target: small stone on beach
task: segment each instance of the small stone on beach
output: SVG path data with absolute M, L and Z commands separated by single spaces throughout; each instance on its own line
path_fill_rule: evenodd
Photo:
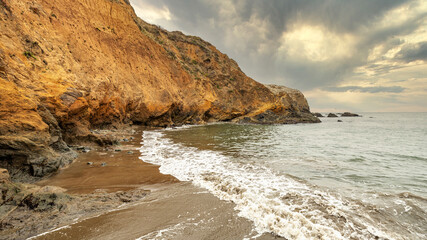
M 87 162 L 87 165 L 93 165 L 93 162 Z

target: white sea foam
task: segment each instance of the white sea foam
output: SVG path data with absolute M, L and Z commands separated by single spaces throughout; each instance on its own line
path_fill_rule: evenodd
M 161 173 L 170 174 L 183 181 L 191 181 L 196 185 L 207 189 L 222 200 L 233 201 L 240 216 L 244 217 L 253 221 L 258 233 L 271 232 L 289 239 L 347 239 L 351 238 L 364 239 L 371 239 L 377 237 L 387 239 L 393 238 L 382 231 L 380 225 L 378 225 L 362 212 L 355 214 L 360 206 L 352 202 L 346 201 L 321 190 L 317 190 L 305 184 L 282 175 L 278 175 L 266 167 L 234 161 L 228 157 L 218 152 L 207 150 L 201 150 L 175 143 L 164 137 L 163 131 L 144 131 L 140 160 L 159 165 Z
M 136 240 L 154 240 L 158 239 L 161 240 L 170 239 L 174 239 L 176 235 L 178 235 L 180 232 L 185 231 L 186 228 L 193 226 L 197 226 L 201 223 L 203 223 L 203 220 L 199 222 L 194 222 L 195 218 L 189 218 L 184 221 L 176 224 L 175 225 L 171 225 L 163 229 L 158 230 L 151 232 L 148 233 L 140 237 L 135 239 Z
M 59 227 L 51 230 L 49 231 L 44 232 L 35 236 L 27 238 L 27 240 L 29 240 L 37 238 L 48 234 L 54 232 L 64 229 L 71 228 L 70 225 L 66 225 L 66 226 Z

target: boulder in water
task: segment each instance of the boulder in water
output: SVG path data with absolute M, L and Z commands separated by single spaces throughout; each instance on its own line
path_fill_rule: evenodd
M 343 112 L 345 113 L 341 114 L 341 117 L 359 117 L 360 115 L 353 113 L 347 112 Z

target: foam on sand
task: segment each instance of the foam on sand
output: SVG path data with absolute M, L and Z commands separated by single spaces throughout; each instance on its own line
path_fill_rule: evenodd
M 347 239 L 351 238 L 364 239 L 380 238 L 387 239 L 399 238 L 399 236 L 389 236 L 393 233 L 386 234 L 383 227 L 371 219 L 360 203 L 343 199 L 337 196 L 283 175 L 277 175 L 271 170 L 255 163 L 241 162 L 224 155 L 219 152 L 207 150 L 201 150 L 175 143 L 164 137 L 163 131 L 144 131 L 140 159 L 147 162 L 160 165 L 160 171 L 165 174 L 170 174 L 182 181 L 191 181 L 196 185 L 207 189 L 222 200 L 233 201 L 240 216 L 247 218 L 254 222 L 255 228 L 259 233 L 270 232 L 291 239 Z

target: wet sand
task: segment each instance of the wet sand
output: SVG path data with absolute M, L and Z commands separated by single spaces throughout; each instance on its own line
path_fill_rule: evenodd
M 81 153 L 80 157 L 71 165 L 54 176 L 38 183 L 40 185 L 54 185 L 67 189 L 67 193 L 76 194 L 84 194 L 102 191 L 111 192 L 138 189 L 151 190 L 150 194 L 139 201 L 135 202 L 116 210 L 83 220 L 79 220 L 61 229 L 37 236 L 33 239 L 242 239 L 246 238 L 259 239 L 276 239 L 272 234 L 264 234 L 260 236 L 253 229 L 252 222 L 238 216 L 233 203 L 220 200 L 205 190 L 194 186 L 187 182 L 180 182 L 172 176 L 161 174 L 157 166 L 143 162 L 138 157 L 142 131 L 137 131 L 131 136 L 125 136 L 134 139 L 107 151 L 103 149 L 92 150 L 88 153 Z M 123 151 L 114 151 L 119 148 Z M 94 164 L 88 165 L 88 161 Z M 106 162 L 106 166 L 100 165 Z
M 234 204 L 220 200 L 204 190 L 193 186 L 189 183 L 175 183 L 158 189 L 153 192 L 140 203 L 129 208 L 112 212 L 76 223 L 66 228 L 40 236 L 34 239 L 44 239 L 48 240 L 57 239 L 241 239 L 245 238 L 262 239 L 276 239 L 268 233 L 258 237 L 256 232 L 252 231 L 252 223 L 245 219 L 237 216 L 237 213 L 233 210 Z
M 92 148 L 89 152 L 80 154 L 76 161 L 66 168 L 60 171 L 55 175 L 36 184 L 42 186 L 49 185 L 58 186 L 67 189 L 67 193 L 76 194 L 84 194 L 91 193 L 97 190 L 103 190 L 107 192 L 124 191 L 141 187 L 143 185 L 179 182 L 172 176 L 159 173 L 159 167 L 142 161 L 138 158 L 140 154 L 139 149 L 142 136 L 142 128 L 137 128 L 134 134 L 119 134 L 122 139 L 126 138 L 130 141 L 120 143 L 120 145 L 107 148 Z M 105 166 L 101 165 L 105 162 Z

